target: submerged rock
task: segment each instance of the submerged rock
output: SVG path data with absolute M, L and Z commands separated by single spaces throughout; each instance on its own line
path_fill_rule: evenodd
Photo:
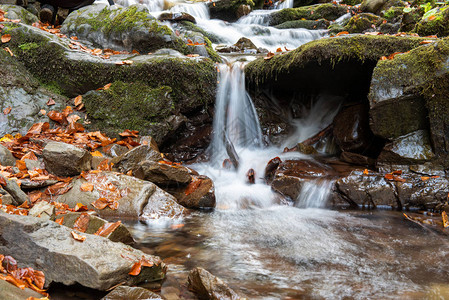
M 203 268 L 197 267 L 192 270 L 189 274 L 188 279 L 188 285 L 189 289 L 193 291 L 197 294 L 200 299 L 211 299 L 215 300 L 224 299 L 233 299 L 231 300 L 243 299 L 230 288 L 219 278 L 213 275 Z
M 188 21 L 193 23 L 196 24 L 196 22 L 195 18 L 191 15 L 187 13 L 183 12 L 176 12 L 174 13 L 163 13 L 159 15 L 158 20 L 163 21 L 179 22 L 184 21 Z
M 69 285 L 77 283 L 90 288 L 101 290 L 106 290 L 117 284 L 125 282 L 130 285 L 148 281 L 154 281 L 163 279 L 165 275 L 165 266 L 159 257 L 149 255 L 120 243 L 114 243 L 105 238 L 89 234 L 81 234 L 87 238 L 82 242 L 75 240 L 71 233 L 72 229 L 60 225 L 52 221 L 46 221 L 39 218 L 24 216 L 11 215 L 0 212 L 0 219 L 1 234 L 3 242 L 0 246 L 0 252 L 6 255 L 13 255 L 20 263 L 45 272 L 45 287 L 49 286 L 53 281 Z M 134 263 L 142 258 L 154 263 L 152 267 L 144 267 L 138 276 L 128 275 Z M 33 255 L 29 255 L 31 248 Z
M 156 161 L 144 160 L 139 163 L 138 166 L 133 173 L 135 177 L 152 182 L 162 187 L 182 185 L 187 185 L 191 181 L 191 177 L 189 173 L 188 169 L 182 166 L 174 165 L 170 165 L 166 163 Z

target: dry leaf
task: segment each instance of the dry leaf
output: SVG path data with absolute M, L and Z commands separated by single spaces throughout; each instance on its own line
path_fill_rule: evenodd
M 84 192 L 92 192 L 94 188 L 94 185 L 91 183 L 90 182 L 86 182 L 81 185 L 80 190 Z
M 7 107 L 3 110 L 3 114 L 6 115 L 8 115 L 11 111 L 12 109 L 10 105 L 9 107 Z
M 100 236 L 107 237 L 121 225 L 121 221 L 116 221 L 118 222 L 112 223 L 109 222 L 100 227 L 95 234 Z
M 90 219 L 89 215 L 86 213 L 82 213 L 76 220 L 74 224 L 73 229 L 83 233 L 87 230 Z
M 11 36 L 10 34 L 6 34 L 1 36 L 1 41 L 2 43 L 6 43 L 10 41 L 11 40 Z
M 59 224 L 59 225 L 63 225 L 64 220 L 64 216 L 60 217 L 62 218 L 56 219 L 55 218 L 55 222 Z
M 103 154 L 102 153 L 98 151 L 93 151 L 95 152 L 91 152 L 91 155 L 94 157 L 103 157 Z
M 86 240 L 86 236 L 83 236 L 79 234 L 74 231 L 71 231 L 71 234 L 74 239 L 78 241 L 83 242 Z
M 8 52 L 10 55 L 10 56 L 14 56 L 13 52 L 8 48 L 10 47 L 5 47 L 4 50 Z
M 51 98 L 47 101 L 46 105 L 49 106 L 55 105 L 57 103 Z
M 76 107 L 82 104 L 83 103 L 82 100 L 82 95 L 80 95 L 74 98 L 74 103 Z
M 140 260 L 133 265 L 129 273 L 127 274 L 131 275 L 136 276 L 140 274 L 142 266 L 152 267 L 155 264 L 142 257 Z

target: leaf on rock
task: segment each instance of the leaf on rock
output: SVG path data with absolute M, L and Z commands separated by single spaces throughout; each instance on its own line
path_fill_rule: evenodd
M 24 161 L 26 159 L 36 161 L 38 160 L 36 156 L 33 151 L 31 151 L 29 152 L 22 157 L 21 160 Z
M 49 111 L 47 114 L 48 117 L 52 120 L 58 123 L 62 124 L 65 120 L 65 119 L 62 113 L 55 111 Z
M 110 222 L 106 223 L 98 229 L 95 235 L 106 237 L 108 236 L 113 232 L 121 225 L 121 221 L 119 221 L 112 223 Z
M 51 98 L 47 101 L 46 105 L 49 106 L 55 105 L 57 103 Z
M 445 228 L 449 227 L 449 220 L 447 215 L 445 211 L 443 211 L 442 214 L 443 227 Z
M 27 172 L 28 170 L 26 166 L 26 163 L 22 160 L 17 160 L 16 162 L 16 166 L 19 170 L 23 172 Z
M 87 211 L 88 211 L 88 207 L 85 205 L 81 203 L 77 203 L 74 208 L 73 210 L 76 212 Z
M 6 186 L 7 184 L 6 180 L 5 179 L 5 178 L 0 176 L 0 186 Z
M 64 220 L 64 216 L 60 217 L 62 218 L 55 219 L 55 222 L 59 224 L 59 225 L 63 225 Z
M 263 58 L 265 59 L 263 60 L 269 60 L 275 56 L 275 54 L 271 52 L 268 52 L 267 56 Z
M 43 122 L 41 123 L 37 123 L 33 124 L 31 128 L 28 130 L 27 135 L 37 135 L 41 133 L 42 132 L 44 132 L 49 129 L 50 125 L 48 122 Z
M 107 199 L 104 198 L 100 198 L 95 201 L 91 203 L 92 206 L 97 209 L 101 210 L 107 207 L 108 205 L 109 204 Z
M 76 220 L 73 227 L 74 230 L 77 230 L 84 233 L 87 229 L 89 224 L 90 218 L 88 214 L 86 213 L 82 213 Z
M 10 41 L 11 40 L 11 36 L 10 34 L 6 34 L 1 36 L 1 41 L 2 43 L 6 43 Z
M 78 241 L 83 242 L 86 240 L 86 236 L 81 235 L 75 232 L 76 231 L 71 231 L 71 234 L 74 239 Z
M 94 157 L 103 157 L 103 154 L 102 153 L 98 151 L 93 151 L 95 152 L 91 152 L 91 155 Z
M 201 179 L 197 178 L 194 177 L 187 187 L 184 193 L 186 194 L 184 195 L 188 195 L 194 192 L 200 185 L 202 181 Z
M 140 274 L 142 266 L 151 267 L 155 264 L 154 263 L 149 261 L 142 256 L 142 258 L 133 265 L 129 273 L 127 274 L 134 276 L 136 276 Z
M 11 111 L 12 109 L 10 105 L 8 108 L 7 106 L 4 110 L 3 108 L 3 113 L 4 115 L 8 115 Z
M 139 131 L 135 130 L 129 130 L 127 129 L 123 132 L 118 134 L 121 136 L 124 137 L 138 137 L 138 135 Z
M 92 192 L 94 188 L 94 185 L 91 183 L 90 182 L 86 182 L 81 185 L 80 190 L 84 192 Z

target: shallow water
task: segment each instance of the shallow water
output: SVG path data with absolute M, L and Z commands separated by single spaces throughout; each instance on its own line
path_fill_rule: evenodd
M 251 299 L 294 299 L 305 298 L 328 299 L 361 299 L 422 298 L 434 285 L 446 283 L 449 270 L 447 237 L 406 220 L 400 212 L 386 211 L 352 211 L 342 212 L 319 209 L 301 209 L 296 207 L 275 205 L 265 208 L 230 210 L 217 210 L 213 212 L 196 212 L 183 220 L 184 227 L 159 225 L 155 223 L 128 223 L 142 250 L 162 257 L 169 265 L 168 280 L 163 284 L 162 292 L 176 290 L 186 299 L 193 296 L 186 291 L 185 282 L 189 270 L 197 266 L 203 267 L 226 282 L 235 290 Z

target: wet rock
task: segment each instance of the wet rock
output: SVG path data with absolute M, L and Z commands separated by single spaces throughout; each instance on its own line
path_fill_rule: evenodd
M 415 25 L 414 31 L 420 35 L 425 36 L 436 35 L 439 37 L 444 37 L 449 35 L 449 14 L 448 5 L 441 7 L 436 7 L 434 13 L 429 15 L 427 13 L 425 19 L 424 17 Z
M 351 164 L 365 166 L 374 166 L 376 162 L 376 160 L 372 158 L 360 154 L 349 152 L 345 152 L 345 151 L 341 153 L 340 158 L 343 161 Z
M 407 181 L 405 182 L 396 182 L 398 198 L 403 207 L 409 208 L 430 209 L 435 209 L 437 206 L 447 202 L 447 196 L 449 192 L 449 180 L 443 177 L 436 176 L 436 177 L 423 180 L 420 176 L 408 173 L 401 176 Z
M 344 7 L 336 4 L 329 3 L 324 4 L 319 4 L 315 5 L 296 8 L 288 8 L 272 13 L 270 16 L 269 26 L 274 26 L 290 21 L 299 20 L 303 19 L 310 20 L 325 19 L 329 21 L 332 21 L 345 14 L 348 10 Z
M 431 160 L 434 156 L 431 146 L 428 132 L 424 130 L 419 130 L 398 138 L 389 143 L 387 143 L 378 158 L 378 162 L 382 164 L 416 164 Z
M 185 207 L 197 209 L 202 208 L 214 208 L 216 203 L 215 192 L 214 185 L 212 180 L 206 176 L 200 175 L 192 175 L 192 181 L 187 187 L 171 188 L 166 190 L 173 195 L 177 200 L 178 203 Z
M 226 53 L 239 52 L 240 50 L 237 46 L 231 45 L 220 44 L 215 47 L 215 50 L 220 53 Z
M 160 152 L 158 145 L 154 138 L 150 136 L 141 136 L 139 142 L 140 144 L 147 145 L 155 151 Z
M 268 162 L 266 168 L 265 166 L 264 174 L 264 178 L 266 183 L 269 184 L 271 183 L 275 176 L 276 172 L 277 169 L 282 162 L 282 161 L 279 157 L 275 157 Z
M 121 300 L 125 299 L 130 300 L 139 300 L 154 299 L 158 299 L 162 300 L 163 298 L 157 294 L 151 291 L 144 288 L 138 287 L 118 286 L 104 297 L 100 300 Z
M 280 29 L 299 28 L 303 28 L 311 30 L 320 29 L 326 29 L 329 27 L 330 23 L 328 20 L 324 19 L 319 19 L 317 20 L 300 20 L 288 21 L 275 26 L 275 28 Z
M 258 49 L 256 45 L 249 39 L 244 37 L 241 37 L 234 45 L 242 51 L 249 50 L 256 50 Z
M 45 284 L 46 288 L 53 282 L 58 282 L 68 285 L 77 283 L 90 288 L 101 290 L 106 290 L 115 285 L 124 282 L 130 285 L 145 281 L 153 281 L 163 279 L 165 274 L 165 266 L 159 257 L 149 255 L 120 243 L 115 243 L 99 236 L 88 234 L 81 234 L 87 238 L 84 242 L 75 241 L 71 234 L 71 229 L 51 221 L 46 221 L 39 218 L 27 217 L 0 213 L 0 230 L 3 243 L 0 246 L 0 252 L 6 255 L 11 255 L 23 264 L 44 272 L 46 279 Z M 128 274 L 133 264 L 143 257 L 153 263 L 153 267 L 144 267 L 138 276 L 132 276 Z M 29 254 L 29 249 L 33 249 L 33 255 Z
M 0 165 L 5 166 L 15 166 L 15 159 L 11 152 L 7 148 L 2 145 L 0 145 Z
M 39 21 L 37 17 L 22 7 L 17 5 L 0 5 L 0 9 L 6 12 L 8 14 L 4 17 L 11 19 L 18 19 L 23 23 L 28 24 L 26 25 L 31 25 L 34 23 Z
M 28 196 L 24 193 L 18 185 L 16 181 L 12 179 L 8 179 L 4 177 L 4 176 L 0 174 L 0 178 L 1 178 L 7 182 L 6 186 L 1 185 L 3 189 L 12 197 L 14 201 L 13 204 L 17 206 L 29 200 Z
M 279 165 L 275 173 L 274 179 L 271 184 L 272 188 L 283 195 L 288 197 L 293 200 L 297 199 L 304 181 L 316 179 L 322 179 L 326 177 L 330 178 L 336 175 L 336 172 L 330 167 L 312 160 L 286 160 Z
M 393 139 L 418 130 L 428 130 L 430 125 L 430 139 L 438 161 L 445 166 L 449 166 L 449 128 L 446 120 L 449 113 L 449 105 L 446 99 L 449 88 L 449 74 L 446 64 L 449 54 L 449 39 L 442 39 L 417 48 L 405 54 L 397 55 L 391 60 L 379 61 L 373 72 L 370 90 L 368 97 L 370 101 L 370 126 L 375 134 L 386 138 Z M 397 76 L 397 69 L 401 71 L 401 76 Z M 433 68 L 428 68 L 429 63 Z
M 302 143 L 298 143 L 296 147 L 296 149 L 297 151 L 307 155 L 311 155 L 319 153 L 318 152 L 313 146 Z
M 380 12 L 382 8 L 387 2 L 389 0 L 363 0 L 361 4 L 360 9 L 362 12 L 366 12 L 376 14 Z
M 133 173 L 135 177 L 152 182 L 162 187 L 177 185 L 186 185 L 191 181 L 191 177 L 187 168 L 177 165 L 170 165 L 166 163 L 154 161 L 145 160 L 140 162 L 137 167 Z
M 83 171 L 87 171 L 91 169 L 92 155 L 87 151 L 67 143 L 57 142 L 49 142 L 43 150 L 43 155 L 45 166 L 47 171 L 58 176 L 72 176 L 79 175 Z
M 162 157 L 160 153 L 156 151 L 148 145 L 143 145 L 136 147 L 122 155 L 113 159 L 112 162 L 117 170 L 122 173 L 126 173 L 131 170 L 137 170 L 139 167 L 139 163 L 146 160 L 153 161 L 158 161 L 162 159 Z
M 409 170 L 414 173 L 425 176 L 445 176 L 446 174 L 443 167 L 430 163 L 422 163 L 424 164 L 412 165 L 409 166 Z
M 116 144 L 112 144 L 105 147 L 100 148 L 99 151 L 113 158 L 123 155 L 129 151 L 129 149 L 125 146 L 120 145 Z
M 237 9 L 237 14 L 236 12 L 237 18 L 240 18 L 251 13 L 252 9 L 250 5 L 245 4 L 241 4 Z
M 203 268 L 197 267 L 192 270 L 189 274 L 188 279 L 188 285 L 189 289 L 193 291 L 197 294 L 200 299 L 241 299 L 241 297 L 231 289 L 219 278 L 213 275 Z
M 125 8 L 111 7 L 107 5 L 91 5 L 82 8 L 69 15 L 62 26 L 61 30 L 64 34 L 77 36 L 80 39 L 89 41 L 100 46 L 104 49 L 110 48 L 118 50 L 125 50 L 129 51 L 136 50 L 143 53 L 151 52 L 163 48 L 171 48 L 183 52 L 182 42 L 167 26 L 159 24 L 144 6 L 130 6 Z
M 1 295 L 3 299 L 14 300 L 21 300 L 28 299 L 31 297 L 33 297 L 37 299 L 41 299 L 42 295 L 28 288 L 23 289 L 23 290 L 8 282 L 4 280 L 0 280 L 0 295 Z
M 85 233 L 91 234 L 95 234 L 101 227 L 109 222 L 95 215 L 91 212 L 87 213 L 69 212 L 65 214 L 57 217 L 53 217 L 52 220 L 57 219 L 63 216 L 63 220 L 62 225 L 73 229 L 76 222 L 81 215 L 88 220 L 87 223 L 87 227 Z M 121 242 L 125 244 L 133 244 L 134 240 L 131 234 L 124 224 L 120 224 L 116 229 L 107 235 L 101 235 L 113 242 Z
M 242 13 L 246 12 L 247 8 L 240 7 L 243 5 L 246 5 L 250 7 L 251 10 L 254 6 L 254 2 L 247 0 L 238 0 L 234 1 L 230 0 L 223 0 L 214 2 L 209 5 L 209 9 L 210 15 L 212 19 L 219 19 L 230 22 L 234 22 L 238 20 L 242 15 Z
M 382 18 L 374 14 L 370 13 L 361 13 L 354 16 L 350 19 L 348 23 L 345 27 L 345 30 L 349 32 L 350 33 L 362 33 L 366 31 L 376 30 L 377 27 L 381 26 L 383 22 L 385 19 Z
M 401 21 L 400 28 L 399 30 L 402 32 L 406 32 L 411 31 L 415 28 L 416 24 L 420 21 L 424 13 L 424 9 L 421 7 L 417 8 L 413 8 L 410 12 L 406 13 L 403 14 Z
M 90 192 L 84 192 L 80 190 L 81 185 L 87 181 L 82 178 L 74 180 L 72 189 L 66 193 L 58 197 L 57 201 L 68 204 L 70 207 L 74 207 L 77 203 L 81 203 L 96 211 L 100 217 L 109 218 L 119 218 L 140 219 L 144 220 L 148 218 L 153 219 L 166 218 L 176 218 L 180 217 L 186 213 L 185 209 L 177 203 L 175 198 L 162 190 L 152 183 L 129 176 L 112 172 L 103 172 L 96 174 L 88 174 L 93 177 L 88 181 L 94 184 L 94 189 Z M 109 194 L 108 189 L 104 189 L 104 184 L 109 184 L 115 187 L 114 189 L 122 196 L 115 200 L 118 204 L 117 210 L 107 207 L 101 210 L 93 207 L 92 203 L 101 197 L 108 198 L 117 194 Z
M 174 13 L 163 13 L 159 15 L 158 20 L 163 21 L 179 22 L 182 21 L 188 21 L 193 23 L 196 24 L 196 22 L 195 18 L 191 15 L 187 13 L 183 12 L 176 12 Z
M 41 201 L 37 203 L 29 210 L 28 216 L 34 217 L 38 217 L 44 220 L 49 220 L 55 217 L 55 206 L 45 201 Z

